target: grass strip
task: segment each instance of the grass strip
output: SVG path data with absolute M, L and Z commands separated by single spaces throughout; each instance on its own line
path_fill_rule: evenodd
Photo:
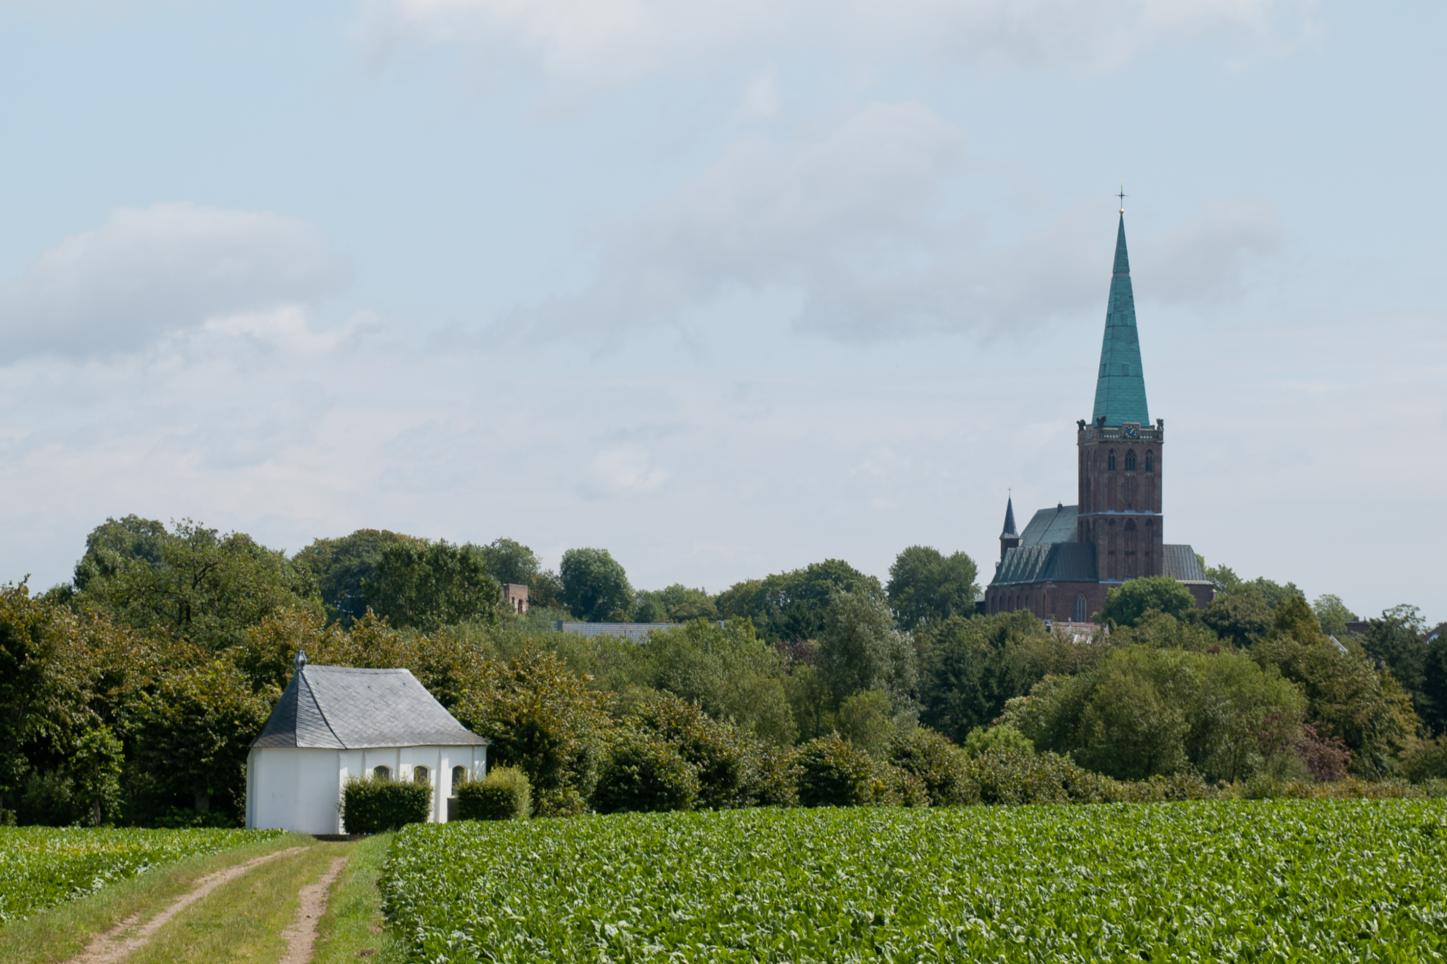
M 314 960 L 318 964 L 335 964 L 362 959 L 389 964 L 406 960 L 405 949 L 385 920 L 382 911 L 379 884 L 385 858 L 394 838 L 394 834 L 383 834 L 368 838 L 353 845 L 349 863 L 333 890 L 327 911 L 320 922 Z

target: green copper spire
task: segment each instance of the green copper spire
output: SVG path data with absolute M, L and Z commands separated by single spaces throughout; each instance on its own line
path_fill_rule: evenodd
M 1150 423 L 1141 360 L 1122 211 L 1119 223 L 1105 329 L 1100 360 L 1093 418 L 1097 422 L 1103 417 L 1107 426 L 1118 426 L 1126 422 Z

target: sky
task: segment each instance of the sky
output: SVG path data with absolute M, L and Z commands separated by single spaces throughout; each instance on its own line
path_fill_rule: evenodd
M 710 589 L 836 556 L 883 578 L 898 551 L 914 543 L 967 552 L 991 575 L 1007 491 L 1020 514 L 1076 499 L 1075 420 L 1090 417 L 1119 203 L 1124 200 L 1151 417 L 1166 419 L 1165 536 L 1239 572 L 1338 595 L 1365 617 L 1402 602 L 1445 620 L 1447 384 L 1445 5 L 1251 0 L 769 0 L 706 4 L 644 0 L 400 0 L 221 3 L 204 0 L 2 0 L 0 17 L 0 581 L 65 582 L 95 525 L 129 513 L 241 531 L 286 552 L 366 526 L 461 542 L 518 538 L 554 567 L 567 547 L 606 546 L 642 589 L 678 582 Z

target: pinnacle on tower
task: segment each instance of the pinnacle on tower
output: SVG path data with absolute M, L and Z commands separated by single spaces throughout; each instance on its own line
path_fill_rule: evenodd
M 1126 422 L 1150 424 L 1140 351 L 1122 210 L 1120 216 L 1094 406 L 1093 421 L 1110 426 L 1119 426 Z
M 1017 536 L 1016 525 L 1014 517 L 1012 496 L 1007 496 L 1007 506 L 1001 538 L 1012 537 Z

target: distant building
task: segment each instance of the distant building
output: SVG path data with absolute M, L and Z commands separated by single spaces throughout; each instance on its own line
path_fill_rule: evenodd
M 508 608 L 519 615 L 526 615 L 529 605 L 529 587 L 524 584 L 504 583 L 501 588 L 504 604 Z
M 1190 545 L 1164 543 L 1163 488 L 1164 421 L 1150 422 L 1140 352 L 1122 211 L 1118 231 L 1092 419 L 1077 422 L 1078 503 L 1038 509 L 1022 532 L 1016 532 L 1012 498 L 1007 500 L 999 563 L 986 593 L 985 610 L 991 613 L 1026 609 L 1047 620 L 1083 624 L 1102 609 L 1108 590 L 1132 578 L 1167 575 L 1187 586 L 1198 606 L 1206 606 L 1214 596 L 1214 588 Z
M 588 637 L 608 636 L 640 641 L 645 640 L 651 632 L 677 628 L 681 624 L 671 623 L 579 622 L 555 621 L 554 628 L 558 631 Z

